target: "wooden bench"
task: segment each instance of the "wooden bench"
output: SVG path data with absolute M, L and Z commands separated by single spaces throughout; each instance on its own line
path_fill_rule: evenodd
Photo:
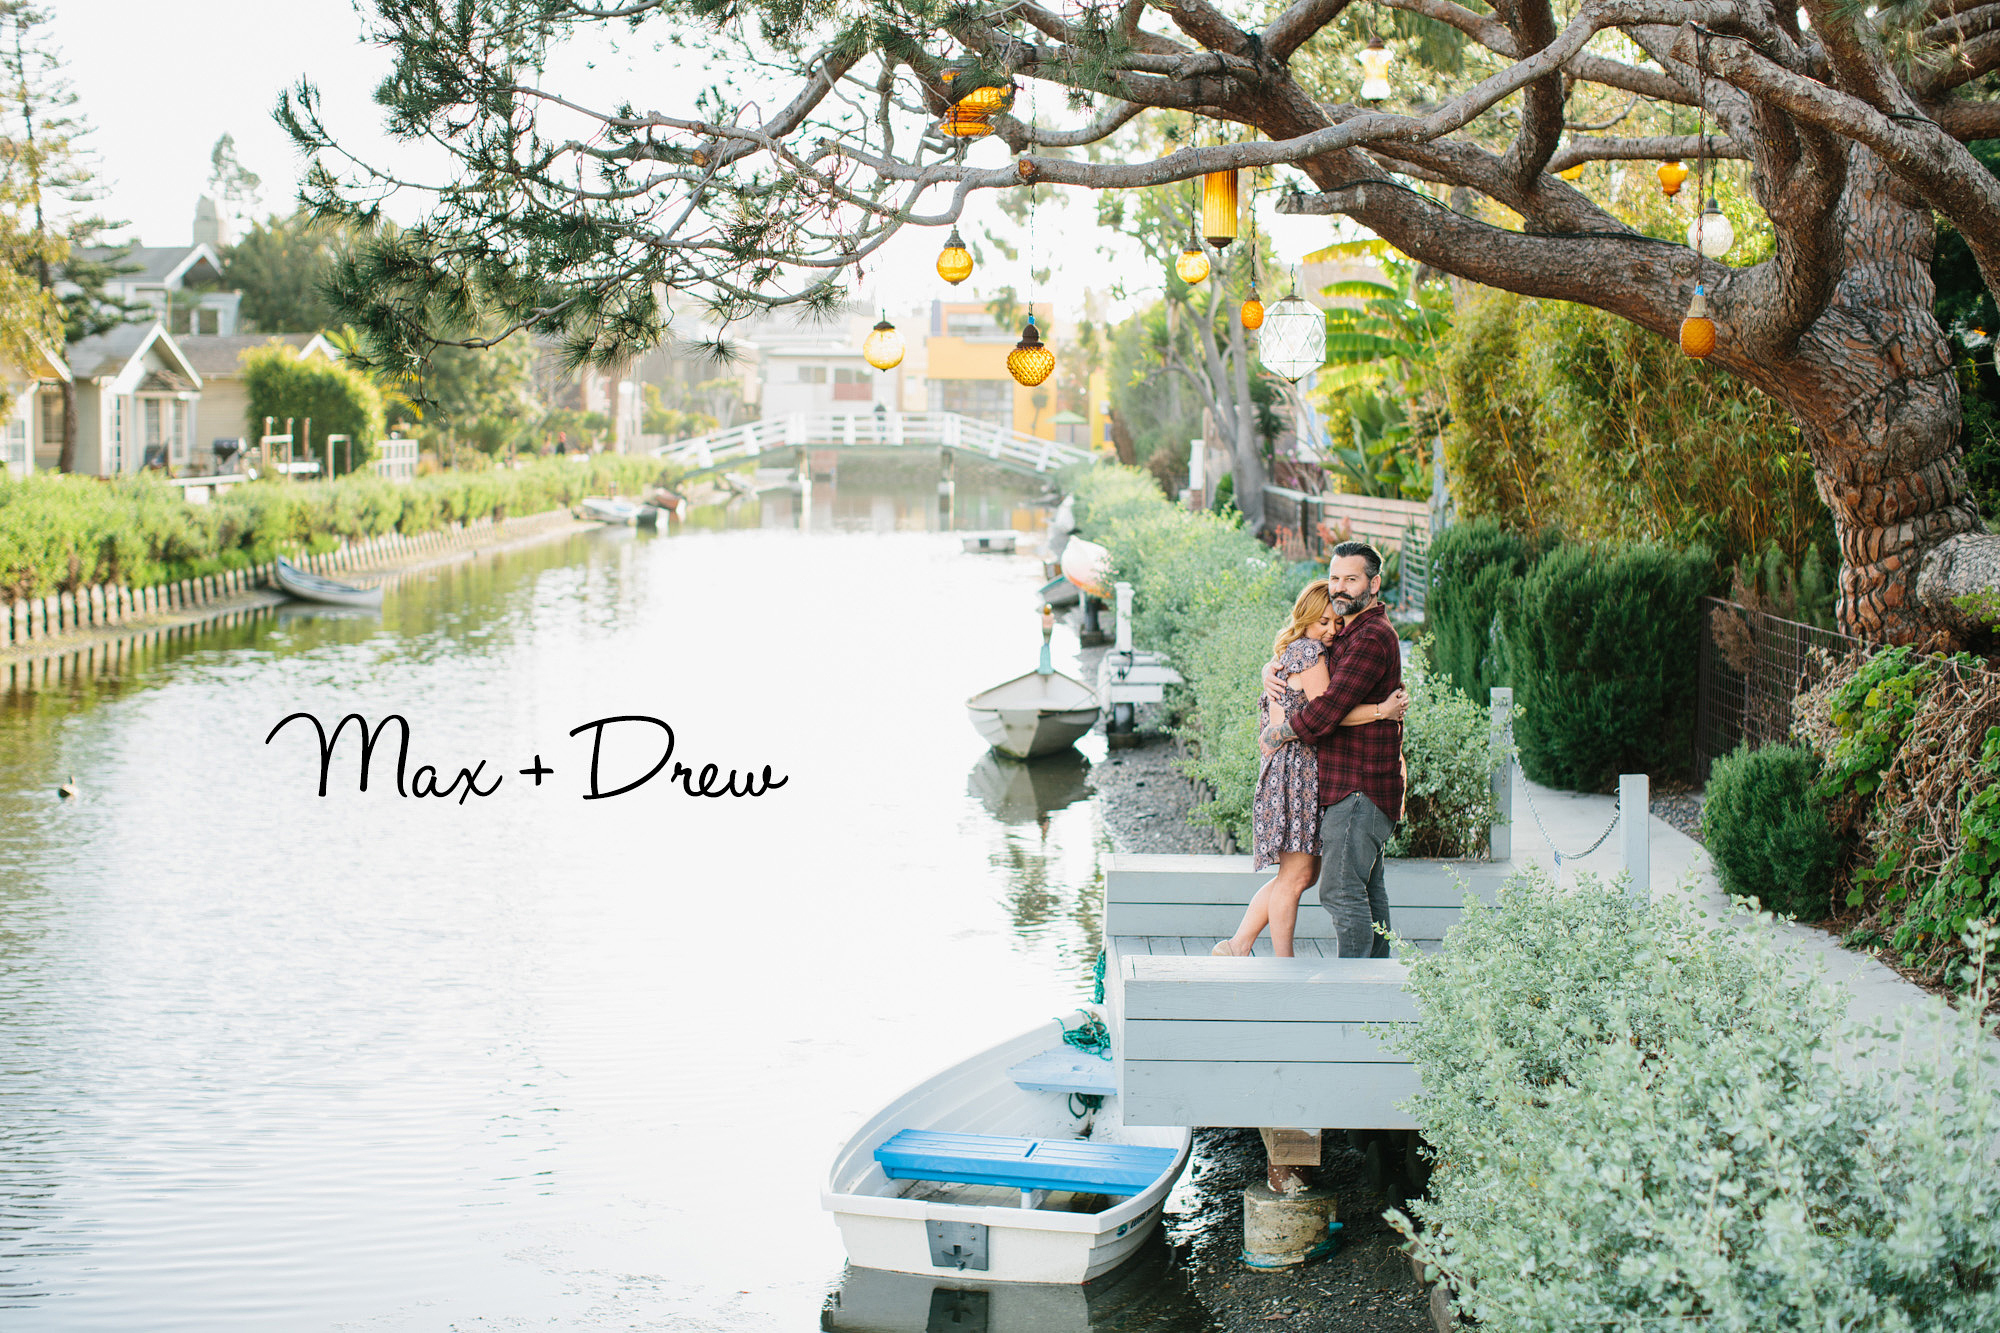
M 1048 1050 L 1015 1065 L 1008 1070 L 1008 1078 L 1023 1090 L 1094 1096 L 1107 1096 L 1116 1094 L 1115 1070 L 1111 1061 L 1065 1046 Z
M 1171 1148 L 1094 1142 L 1085 1140 L 1048 1140 L 904 1129 L 885 1141 L 873 1154 L 889 1178 L 990 1185 L 1021 1190 L 1023 1207 L 1037 1207 L 1048 1192 L 1057 1190 L 1127 1196 L 1142 1192 L 1171 1167 L 1178 1154 Z

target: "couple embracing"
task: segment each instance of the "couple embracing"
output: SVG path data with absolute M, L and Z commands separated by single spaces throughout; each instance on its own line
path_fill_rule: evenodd
M 1263 674 L 1265 693 L 1259 700 L 1263 762 L 1253 804 L 1254 867 L 1278 866 L 1278 876 L 1256 892 L 1236 933 L 1213 948 L 1217 955 L 1245 956 L 1268 925 L 1275 955 L 1290 958 L 1300 897 L 1316 880 L 1320 902 L 1332 914 L 1340 957 L 1388 957 L 1388 942 L 1377 932 L 1390 926 L 1381 852 L 1402 813 L 1405 780 L 1400 741 L 1409 695 L 1402 689 L 1400 644 L 1379 599 L 1382 558 L 1372 546 L 1350 540 L 1332 548 L 1327 579 L 1311 582 L 1298 597 Z

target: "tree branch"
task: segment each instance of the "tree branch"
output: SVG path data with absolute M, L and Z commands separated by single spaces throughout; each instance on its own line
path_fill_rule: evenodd
M 1267 58 L 1282 66 L 1298 48 L 1337 18 L 1348 6 L 1351 0 L 1294 0 L 1291 4 L 1267 25 L 1260 36 Z

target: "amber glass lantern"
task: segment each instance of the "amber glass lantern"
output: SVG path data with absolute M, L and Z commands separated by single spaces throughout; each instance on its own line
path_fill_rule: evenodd
M 1680 343 L 1685 354 L 1694 359 L 1704 359 L 1713 352 L 1717 340 L 1716 327 L 1710 315 L 1703 287 L 1698 284 L 1687 315 L 1680 328 Z
M 1374 36 L 1356 58 L 1363 68 L 1363 80 L 1358 94 L 1365 100 L 1379 101 L 1389 98 L 1392 90 L 1387 78 L 1387 71 L 1393 56 L 1381 38 Z
M 1218 250 L 1228 246 L 1238 235 L 1238 172 L 1233 169 L 1227 171 L 1207 173 L 1203 178 L 1201 226 L 1203 238 Z
M 1656 174 L 1664 193 L 1670 197 L 1677 195 L 1689 172 L 1688 168 L 1677 159 L 1662 163 L 1657 169 Z
M 957 285 L 970 275 L 974 267 L 974 262 L 955 226 L 952 231 L 938 257 L 936 267 L 939 276 L 949 284 Z
M 879 371 L 886 371 L 899 365 L 905 357 L 905 344 L 902 335 L 887 318 L 885 311 L 883 318 L 872 330 L 863 342 L 862 353 L 868 363 Z
M 973 88 L 956 102 L 956 109 L 985 117 L 1006 109 L 1013 103 L 1015 92 L 1014 85 L 1008 84 Z
M 1054 354 L 1041 341 L 1039 333 L 1031 313 L 1023 329 L 1021 339 L 1006 358 L 1007 369 L 1014 380 L 1026 387 L 1038 386 L 1048 379 L 1054 368 Z
M 1199 238 L 1191 234 L 1186 246 L 1175 262 L 1175 271 L 1182 281 L 1190 286 L 1198 285 L 1208 277 L 1211 269 L 1210 263 L 1199 242 Z
M 1240 322 L 1245 330 L 1258 330 L 1264 322 L 1265 309 L 1258 296 L 1254 283 L 1249 296 L 1240 309 Z
M 954 106 L 947 111 L 939 122 L 939 132 L 945 137 L 967 139 L 982 137 L 993 133 L 993 127 L 981 113 Z

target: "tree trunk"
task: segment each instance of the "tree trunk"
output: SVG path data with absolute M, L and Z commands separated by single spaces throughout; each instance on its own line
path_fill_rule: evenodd
M 58 461 L 58 471 L 66 474 L 74 471 L 77 440 L 77 420 L 75 387 L 71 381 L 64 380 L 61 385 L 62 426 L 61 431 L 61 444 Z
M 1266 478 L 1258 437 L 1256 404 L 1250 392 L 1248 351 L 1240 319 L 1232 317 L 1228 321 L 1230 332 L 1229 349 L 1233 372 L 1233 391 L 1236 402 L 1234 438 L 1232 444 L 1236 503 L 1244 518 L 1246 528 L 1254 534 L 1261 534 L 1265 523 L 1263 488 Z
M 1852 155 L 1845 208 L 1845 266 L 1829 306 L 1800 338 L 1793 356 L 1773 363 L 1762 387 L 1794 411 L 1815 467 L 1818 490 L 1832 512 L 1842 555 L 1837 620 L 1844 631 L 1867 639 L 1940 648 L 1965 647 L 1976 627 L 1961 611 L 1918 593 L 1918 578 L 1930 552 L 1957 537 L 1984 532 L 1959 448 L 1960 395 L 1948 345 L 1933 313 L 1934 288 L 1929 271 L 1935 230 L 1930 209 L 1899 198 L 1873 155 L 1858 147 Z

